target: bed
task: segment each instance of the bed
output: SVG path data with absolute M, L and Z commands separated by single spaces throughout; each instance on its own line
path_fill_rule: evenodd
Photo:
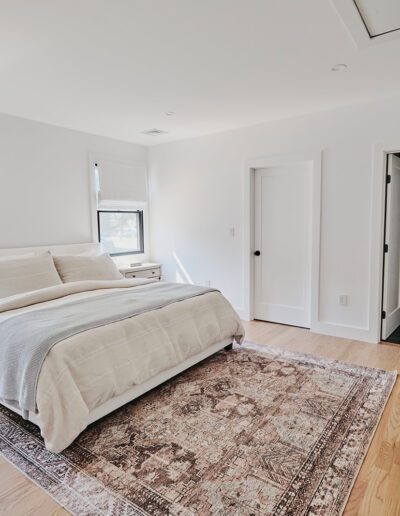
M 182 286 L 146 279 L 115 279 L 74 281 L 18 294 L 0 299 L 0 403 L 39 426 L 47 448 L 56 453 L 68 447 L 87 426 L 160 384 L 222 349 L 229 348 L 234 340 L 241 343 L 244 333 L 240 320 L 228 301 L 218 291 L 191 286 Z M 84 256 L 98 253 L 98 244 L 76 244 L 76 245 L 0 250 L 0 261 L 6 257 L 49 251 L 52 256 Z M 53 334 L 53 344 L 41 351 L 43 357 L 36 380 L 28 380 L 21 386 L 21 377 L 28 368 L 25 361 L 37 363 L 37 349 L 43 332 Z M 9 385 L 14 382 L 17 396 Z

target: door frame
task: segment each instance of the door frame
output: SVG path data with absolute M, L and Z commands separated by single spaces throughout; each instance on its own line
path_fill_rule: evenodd
M 386 202 L 386 166 L 388 154 L 396 154 L 400 153 L 400 143 L 397 141 L 384 144 L 376 144 L 373 148 L 373 172 L 371 193 L 370 254 L 370 278 L 369 329 L 371 336 L 371 341 L 376 343 L 381 342 L 383 299 L 384 250 L 385 232 Z
M 382 278 L 382 311 L 381 324 L 380 339 L 383 341 L 387 341 L 388 337 L 400 326 L 400 307 L 398 306 L 395 311 L 397 316 L 394 317 L 395 320 L 389 325 L 389 318 L 394 312 L 391 314 L 386 313 L 385 319 L 383 316 L 383 311 L 385 308 L 385 289 L 389 290 L 389 285 L 391 284 L 390 277 L 388 274 L 388 261 L 393 244 L 388 239 L 391 224 L 393 219 L 389 211 L 393 205 L 392 192 L 390 194 L 390 206 L 389 203 L 389 192 L 391 189 L 391 184 L 388 183 L 387 178 L 389 173 L 393 179 L 393 173 L 389 167 L 390 161 L 395 158 L 399 160 L 399 154 L 386 154 L 386 162 L 385 171 L 386 169 L 385 194 L 384 221 L 384 228 L 383 247 L 382 251 L 383 255 Z M 387 326 L 386 331 L 390 330 L 385 340 L 383 336 L 385 321 Z M 388 252 L 386 252 L 386 243 L 388 243 Z M 397 323 L 392 327 L 393 322 Z M 397 164 L 397 168 L 399 169 L 399 164 Z M 388 212 L 389 214 L 389 221 L 388 218 Z
M 243 237 L 243 281 L 244 303 L 243 317 L 247 320 L 254 320 L 254 238 L 255 222 L 254 218 L 255 204 L 254 186 L 256 169 L 285 165 L 289 163 L 304 161 L 312 162 L 312 210 L 311 283 L 310 329 L 313 330 L 319 321 L 319 290 L 320 268 L 320 237 L 321 215 L 321 189 L 322 167 L 322 149 L 294 153 L 274 155 L 268 157 L 248 160 L 245 165 L 244 178 L 244 209 L 243 218 L 244 222 Z

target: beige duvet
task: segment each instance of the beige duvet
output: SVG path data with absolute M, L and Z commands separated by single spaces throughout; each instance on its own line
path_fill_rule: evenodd
M 89 412 L 108 400 L 199 353 L 211 345 L 233 336 L 240 342 L 244 334 L 240 320 L 228 301 L 219 292 L 211 292 L 121 321 L 80 333 L 55 345 L 46 357 L 40 374 L 37 391 L 38 423 L 47 448 L 58 453 L 68 446 L 87 426 Z M 70 283 L 0 300 L 0 318 L 12 317 L 22 311 L 33 310 L 67 302 L 73 299 L 102 295 L 123 288 L 139 289 L 154 281 L 133 279 L 103 282 L 93 281 Z

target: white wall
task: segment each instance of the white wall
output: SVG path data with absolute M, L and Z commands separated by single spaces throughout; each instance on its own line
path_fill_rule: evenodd
M 398 99 L 349 107 L 169 144 L 152 147 L 149 151 L 151 208 L 150 215 L 152 259 L 162 261 L 166 278 L 203 284 L 207 281 L 221 289 L 239 311 L 245 308 L 243 226 L 244 212 L 244 171 L 247 160 L 319 148 L 323 150 L 320 303 L 319 308 L 320 332 L 374 341 L 372 295 L 377 289 L 370 278 L 370 263 L 376 263 L 369 252 L 375 228 L 371 215 L 371 205 L 374 198 L 373 183 L 373 146 L 389 141 L 400 150 L 400 103 Z M 147 149 L 140 146 L 0 114 L 0 248 L 47 244 L 58 244 L 90 241 L 92 237 L 88 170 L 89 156 L 106 154 L 128 162 L 146 162 Z M 349 294 L 349 307 L 338 306 L 339 294 Z M 230 227 L 235 227 L 235 237 L 230 236 Z
M 153 147 L 149 149 L 151 208 L 151 243 L 153 258 L 163 263 L 166 277 L 172 280 L 190 278 L 193 282 L 203 284 L 209 279 L 212 285 L 220 288 L 238 310 L 244 310 L 245 302 L 243 258 L 244 180 L 245 163 L 249 160 L 281 154 L 317 149 L 323 150 L 322 179 L 321 259 L 320 278 L 319 331 L 371 341 L 375 340 L 372 318 L 370 313 L 371 293 L 370 269 L 372 226 L 371 214 L 374 144 L 397 141 L 400 150 L 400 99 L 347 107 L 300 117 Z M 339 306 L 337 297 L 341 294 L 349 295 L 349 306 Z M 235 238 L 231 237 L 228 230 L 235 226 Z
M 89 184 L 89 156 L 94 156 L 98 153 L 105 154 L 121 161 L 147 163 L 147 149 L 141 146 L 44 124 L 6 115 L 0 115 L 0 248 L 54 244 L 87 242 L 92 241 Z

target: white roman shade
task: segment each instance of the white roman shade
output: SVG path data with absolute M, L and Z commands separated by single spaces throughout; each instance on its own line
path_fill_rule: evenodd
M 147 181 L 146 166 L 143 164 L 132 164 L 108 160 L 96 161 L 98 178 L 98 208 L 109 208 L 118 204 L 129 205 L 142 204 L 147 202 Z

